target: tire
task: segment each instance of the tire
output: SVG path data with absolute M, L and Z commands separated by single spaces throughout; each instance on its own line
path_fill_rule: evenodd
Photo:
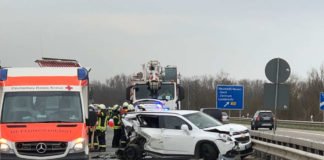
M 274 128 L 270 127 L 269 130 L 272 130 Z
M 255 130 L 258 130 L 258 127 L 255 127 Z
M 200 154 L 203 159 L 204 160 L 217 160 L 219 155 L 219 153 L 218 149 L 213 146 L 213 145 L 209 143 L 205 143 L 201 145 L 200 150 Z
M 140 147 L 136 144 L 130 144 L 127 146 L 126 147 L 124 151 L 124 156 L 126 160 L 138 160 L 142 159 L 142 155 L 143 153 Z
M 241 160 L 242 160 L 248 156 L 249 155 L 244 155 L 246 156 L 241 156 Z
M 254 130 L 254 126 L 252 124 L 251 126 L 251 130 Z

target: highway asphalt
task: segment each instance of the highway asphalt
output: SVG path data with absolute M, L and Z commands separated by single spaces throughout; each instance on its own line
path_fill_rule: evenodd
M 276 132 L 275 134 L 277 135 L 290 137 L 307 140 L 308 141 L 320 142 L 324 143 L 324 133 L 323 131 L 319 131 L 303 130 L 297 129 L 281 128 L 277 128 Z M 260 128 L 256 131 L 269 134 L 273 134 L 273 131 L 266 128 Z M 246 127 L 250 129 L 250 127 L 249 125 L 245 125 Z

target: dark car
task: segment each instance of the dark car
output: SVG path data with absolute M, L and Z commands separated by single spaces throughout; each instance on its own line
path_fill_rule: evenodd
M 201 108 L 200 111 L 206 114 L 207 114 L 217 120 L 221 122 L 223 122 L 222 115 L 222 111 L 215 108 Z
M 272 112 L 273 111 L 264 110 L 260 110 L 255 113 L 252 120 L 251 121 L 251 129 L 254 130 L 258 130 L 258 128 L 269 128 L 271 131 L 274 127 L 274 116 Z

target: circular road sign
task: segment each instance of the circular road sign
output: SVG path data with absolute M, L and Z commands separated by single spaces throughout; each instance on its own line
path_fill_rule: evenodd
M 265 70 L 266 78 L 267 76 L 268 80 L 274 83 L 276 83 L 277 80 L 277 74 L 278 76 L 278 81 L 277 83 L 282 83 L 286 81 L 289 78 L 291 71 L 289 64 L 283 59 L 279 58 L 275 58 L 271 60 L 267 63 Z M 278 70 L 278 75 L 277 73 Z M 278 67 L 280 68 L 277 68 Z

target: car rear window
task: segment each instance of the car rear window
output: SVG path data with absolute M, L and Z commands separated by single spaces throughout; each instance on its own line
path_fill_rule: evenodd
M 272 117 L 272 112 L 261 112 L 258 114 L 262 117 Z

